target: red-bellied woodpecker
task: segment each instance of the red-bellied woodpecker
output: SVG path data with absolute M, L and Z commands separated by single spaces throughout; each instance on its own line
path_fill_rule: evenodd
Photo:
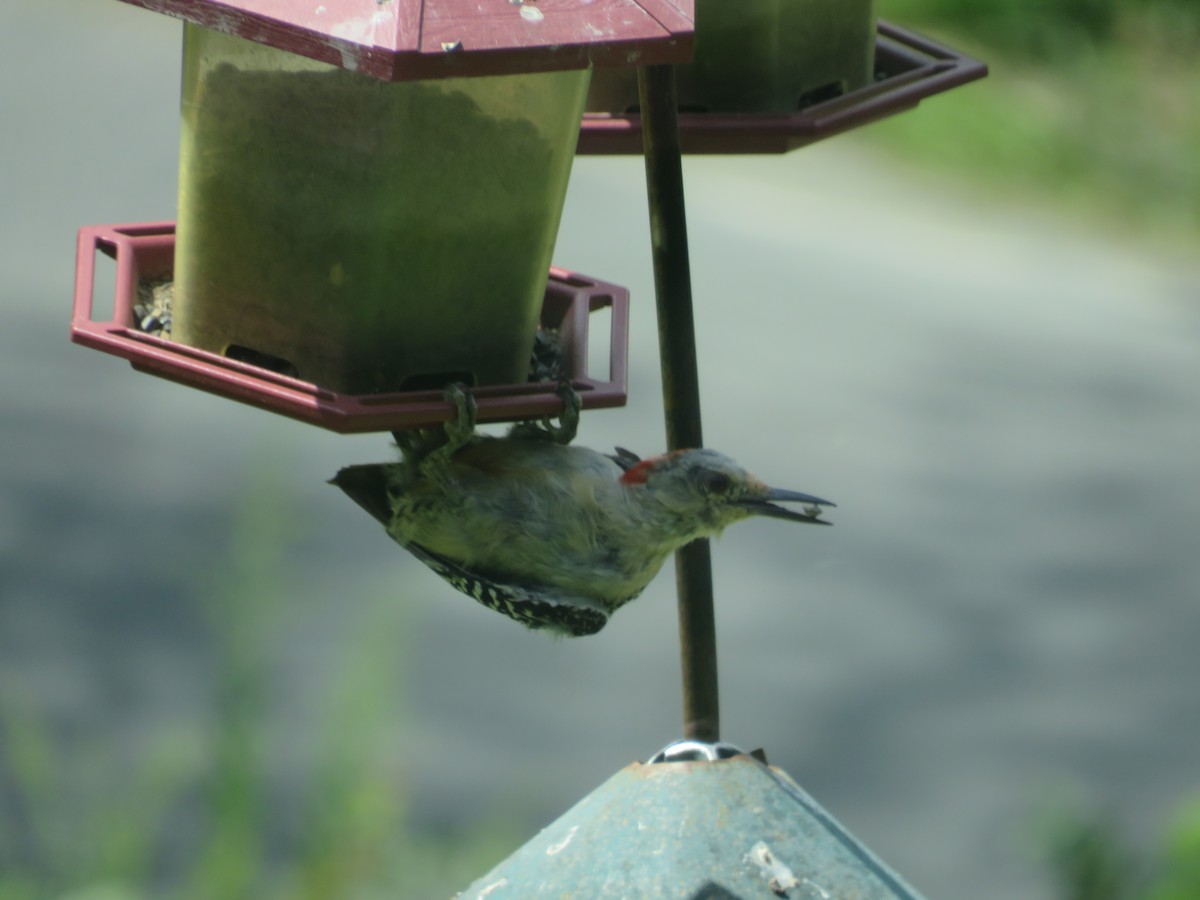
M 726 456 L 709 449 L 680 450 L 643 460 L 623 449 L 612 455 L 567 445 L 574 436 L 579 406 L 573 391 L 564 392 L 565 410 L 559 428 L 522 422 L 501 439 L 474 434 L 474 402 L 464 388 L 452 387 L 446 394 L 458 406 L 458 418 L 444 428 L 396 434 L 404 458 L 400 463 L 347 466 L 332 481 L 384 525 L 389 535 L 456 588 L 485 605 L 530 627 L 578 636 L 599 632 L 614 611 L 640 594 L 671 553 L 695 538 L 717 534 L 734 522 L 756 515 L 821 524 L 820 507 L 834 505 L 811 495 L 768 487 Z M 802 503 L 801 513 L 775 505 L 775 501 Z

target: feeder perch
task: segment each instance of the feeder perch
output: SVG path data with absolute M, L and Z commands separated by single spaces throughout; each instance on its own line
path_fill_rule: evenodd
M 653 897 L 665 900 L 812 898 L 859 898 L 863 900 L 917 900 L 921 897 L 783 772 L 729 746 L 689 741 L 663 750 L 650 764 L 633 764 L 616 774 L 459 895 L 464 900 L 565 896 L 596 898 Z
M 140 288 L 172 282 L 175 253 L 174 224 L 169 222 L 85 227 L 79 234 L 72 341 L 129 360 L 135 369 L 342 433 L 370 432 L 428 426 L 453 419 L 454 411 L 438 390 L 387 394 L 351 395 L 332 391 L 284 374 L 155 336 L 140 328 L 134 312 Z M 561 375 L 578 393 L 585 409 L 623 406 L 627 397 L 628 293 L 624 288 L 561 269 L 551 269 L 541 308 L 541 328 L 556 335 Z M 475 390 L 479 421 L 506 421 L 554 416 L 562 409 L 554 381 L 485 387 Z M 594 378 L 588 370 L 589 314 L 610 308 L 609 371 L 606 379 Z M 98 309 L 95 260 L 98 251 L 116 260 L 112 316 L 104 319 Z
M 185 19 L 177 237 L 174 258 L 172 343 L 178 353 L 203 352 L 290 378 L 332 398 L 412 396 L 419 405 L 450 381 L 465 382 L 482 398 L 522 395 L 480 417 L 521 416 L 530 406 L 526 378 L 531 350 L 550 297 L 563 292 L 546 281 L 592 65 L 677 61 L 690 53 L 691 21 L 664 0 L 579 0 L 542 4 L 488 0 L 332 0 L 316 6 L 280 0 L 128 0 Z M 360 415 L 341 404 L 337 428 L 354 431 L 411 427 L 406 416 L 387 420 L 383 403 Z M 248 400 L 267 407 L 278 403 L 273 390 Z M 623 387 L 599 405 L 623 403 Z M 243 380 L 240 393 L 259 390 Z
M 924 99 L 987 76 L 987 65 L 958 51 L 890 23 L 880 20 L 875 29 L 873 79 L 859 87 L 822 99 L 814 95 L 812 104 L 781 111 L 733 113 L 685 105 L 681 94 L 678 120 L 682 153 L 697 154 L 784 153 L 916 107 Z M 637 107 L 636 81 L 616 71 L 596 74 L 580 133 L 578 152 L 585 154 L 640 154 L 642 150 L 642 120 Z M 697 56 L 699 60 L 701 39 L 697 37 Z

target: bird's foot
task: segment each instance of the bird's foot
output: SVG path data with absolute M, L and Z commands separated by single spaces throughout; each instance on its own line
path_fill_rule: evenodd
M 434 476 L 448 469 L 451 457 L 474 438 L 477 408 L 475 400 L 466 386 L 460 383 L 453 383 L 444 390 L 444 398 L 455 407 L 455 415 L 440 428 L 421 429 L 416 431 L 394 433 L 395 439 L 412 471 L 427 477 Z
M 563 402 L 563 409 L 559 416 L 558 425 L 554 425 L 552 419 L 548 418 L 535 422 L 520 422 L 513 425 L 508 432 L 508 438 L 549 441 L 565 445 L 573 441 L 577 433 L 582 402 L 578 393 L 569 382 L 563 381 L 558 384 L 557 393 Z
M 476 401 L 466 386 L 458 381 L 447 386 L 444 393 L 444 398 L 456 407 L 456 417 L 445 423 L 444 428 L 447 439 L 447 446 L 453 446 L 451 453 L 460 448 L 470 441 L 474 434 L 476 424 L 477 408 Z

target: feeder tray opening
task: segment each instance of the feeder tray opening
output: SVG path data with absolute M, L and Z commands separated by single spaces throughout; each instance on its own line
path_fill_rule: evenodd
M 239 351 L 240 358 L 187 346 L 171 339 L 175 319 L 171 301 L 175 242 L 173 222 L 85 227 L 79 234 L 72 341 L 128 359 L 136 369 L 342 433 L 384 432 L 431 426 L 451 419 L 454 411 L 441 394 L 447 381 L 465 381 L 469 372 L 443 371 L 426 375 L 430 385 L 417 384 L 415 390 L 364 394 L 344 394 L 276 370 L 292 363 L 288 360 L 263 368 L 259 357 Z M 623 287 L 552 266 L 536 326 L 528 338 L 535 350 L 526 360 L 523 382 L 475 386 L 479 422 L 500 422 L 549 417 L 560 413 L 562 402 L 556 390 L 559 380 L 571 383 L 586 409 L 623 406 L 627 400 L 628 291 Z M 116 261 L 111 319 L 97 319 L 93 302 L 104 290 L 96 279 L 98 253 Z M 589 372 L 589 347 L 608 338 L 607 373 Z M 608 311 L 608 334 L 590 335 L 591 315 Z

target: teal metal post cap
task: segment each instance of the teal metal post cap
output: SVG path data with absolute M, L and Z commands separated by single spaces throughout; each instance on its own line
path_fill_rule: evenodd
M 634 763 L 616 774 L 458 896 L 463 900 L 508 900 L 512 898 L 663 898 L 667 900 L 845 900 L 920 900 L 920 896 L 784 773 L 745 755 L 722 756 L 728 745 L 717 744 L 708 753 L 696 746 L 691 761 Z M 677 744 L 658 754 L 673 759 Z

